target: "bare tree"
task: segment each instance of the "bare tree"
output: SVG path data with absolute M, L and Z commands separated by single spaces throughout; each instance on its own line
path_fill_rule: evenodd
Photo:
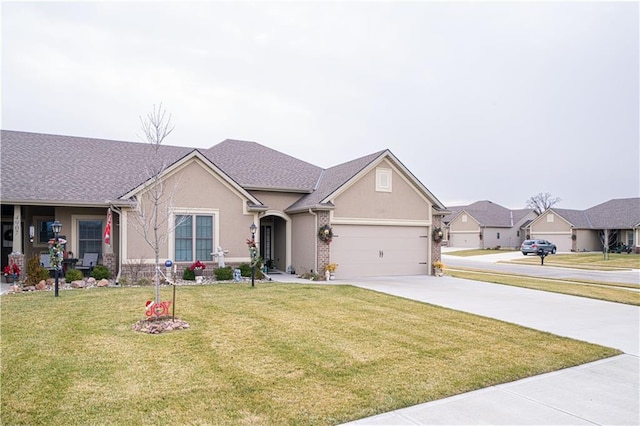
M 154 104 L 152 112 L 145 117 L 140 117 L 143 134 L 140 138 L 148 143 L 152 148 L 153 156 L 147 160 L 147 186 L 135 200 L 135 211 L 132 225 L 154 251 L 155 263 L 154 276 L 155 290 L 155 303 L 160 303 L 160 279 L 159 275 L 160 253 L 160 247 L 166 242 L 169 233 L 178 225 L 177 223 L 169 224 L 170 213 L 174 204 L 173 199 L 177 189 L 177 181 L 173 188 L 168 189 L 163 179 L 163 174 L 170 165 L 160 154 L 160 146 L 174 129 L 171 120 L 171 115 L 167 115 L 166 111 L 161 103 L 157 108 Z
M 529 198 L 526 203 L 526 208 L 531 208 L 539 215 L 556 204 L 562 200 L 558 197 L 554 197 L 549 193 L 538 193 L 538 194 Z

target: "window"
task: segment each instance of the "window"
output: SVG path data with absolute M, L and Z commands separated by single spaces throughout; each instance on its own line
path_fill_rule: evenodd
M 392 192 L 392 170 L 388 169 L 376 169 L 376 192 Z
M 633 246 L 634 244 L 634 232 L 632 231 L 627 231 L 627 245 L 629 246 Z
M 47 245 L 50 239 L 54 238 L 54 234 L 52 229 L 52 225 L 54 221 L 51 217 L 51 219 L 47 218 L 48 219 L 37 219 L 36 224 L 37 222 L 37 227 L 36 231 L 37 235 L 37 245 Z
M 548 213 L 550 214 L 547 214 L 547 222 L 552 223 L 550 222 L 554 222 L 554 215 L 552 213 Z
M 102 233 L 103 225 L 102 220 L 78 220 L 78 241 L 79 245 L 77 254 L 81 259 L 85 253 L 98 253 L 100 258 L 102 251 Z
M 465 223 L 467 222 L 467 218 L 468 219 L 466 214 L 463 214 L 461 220 L 462 218 L 462 222 Z
M 176 261 L 183 261 L 210 260 L 213 249 L 213 216 L 209 215 L 176 215 L 175 242 L 175 257 Z

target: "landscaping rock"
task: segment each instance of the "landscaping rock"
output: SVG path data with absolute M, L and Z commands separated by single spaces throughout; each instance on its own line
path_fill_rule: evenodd
M 109 285 L 109 281 L 106 279 L 101 279 L 101 280 L 97 282 L 96 286 L 99 287 L 108 287 Z
M 96 279 L 92 277 L 89 277 L 86 281 L 87 286 L 90 287 L 94 287 L 96 284 Z
M 178 318 L 173 319 L 169 317 L 161 317 L 159 318 L 151 318 L 138 321 L 132 326 L 132 330 L 152 334 L 158 334 L 170 331 L 188 329 L 190 325 L 185 321 Z
M 47 289 L 47 285 L 45 280 L 41 280 L 36 286 L 36 290 L 41 290 L 39 291 L 45 290 Z
M 86 287 L 86 283 L 82 280 L 75 280 L 77 281 L 72 281 L 71 286 L 73 288 L 84 288 Z

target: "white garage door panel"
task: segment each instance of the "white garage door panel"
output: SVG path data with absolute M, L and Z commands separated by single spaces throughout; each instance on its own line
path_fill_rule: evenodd
M 428 257 L 429 241 L 427 237 L 428 231 L 426 227 L 403 227 L 348 225 L 334 225 L 334 238 L 331 244 L 331 261 L 339 264 L 336 275 L 341 278 L 368 276 L 397 275 L 413 275 L 428 274 Z
M 557 248 L 557 251 L 562 252 L 570 252 L 572 247 L 572 242 L 570 234 L 539 234 L 535 233 L 537 234 L 532 235 L 532 238 L 537 239 L 542 239 L 547 240 L 555 244 Z
M 449 236 L 450 241 L 449 246 L 452 247 L 476 248 L 480 247 L 480 242 L 479 237 L 477 232 L 475 233 L 450 233 Z

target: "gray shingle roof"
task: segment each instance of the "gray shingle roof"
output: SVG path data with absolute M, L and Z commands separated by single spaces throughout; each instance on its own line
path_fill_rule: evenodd
M 52 201 L 70 203 L 95 204 L 106 204 L 110 201 L 115 200 L 144 181 L 148 176 L 149 158 L 153 158 L 150 144 L 43 134 L 2 130 L 0 138 L 0 152 L 3 159 L 0 174 L 0 199 L 24 202 L 35 202 Z M 173 163 L 190 152 L 192 148 L 169 146 L 161 146 L 161 158 L 169 163 Z
M 148 168 L 154 156 L 152 147 L 146 143 L 109 140 L 2 130 L 0 138 L 0 153 L 3 159 L 0 171 L 0 197 L 4 202 L 27 203 L 55 203 L 87 205 L 107 205 L 116 201 L 146 181 L 150 175 Z M 324 170 L 316 166 L 254 142 L 227 139 L 219 144 L 198 151 L 231 179 L 246 190 L 263 190 L 284 191 L 305 194 L 291 208 L 295 210 L 319 206 L 323 200 L 388 151 L 380 151 Z M 159 149 L 161 162 L 170 165 L 193 152 L 195 148 L 161 145 Z
M 640 224 L 640 198 L 627 198 L 623 199 L 613 199 L 585 210 L 593 229 L 631 229 Z
M 487 200 L 478 201 L 466 206 L 460 206 L 447 208 L 453 213 L 444 218 L 446 224 L 453 219 L 464 210 L 466 212 L 479 222 L 481 226 L 490 227 L 511 227 L 525 216 L 531 212 L 531 209 L 523 209 L 511 210 L 502 206 Z
M 295 158 L 254 142 L 242 141 L 228 139 L 206 150 L 199 151 L 245 189 L 285 190 L 293 192 L 300 192 L 307 193 L 312 191 L 322 171 L 322 168 Z

